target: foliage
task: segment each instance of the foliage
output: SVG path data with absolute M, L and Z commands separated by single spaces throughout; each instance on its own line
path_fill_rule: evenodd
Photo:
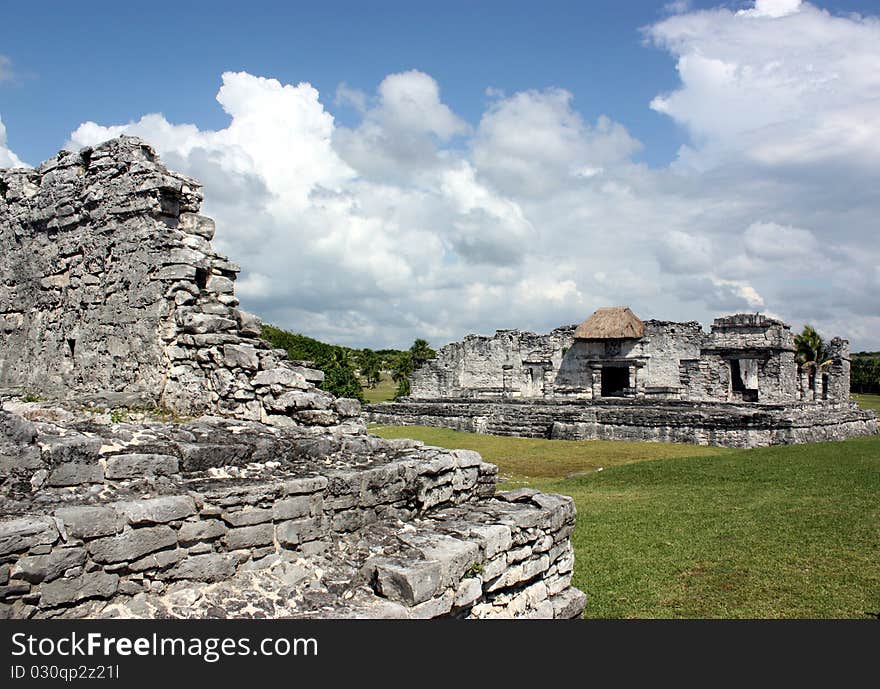
M 420 338 L 415 340 L 409 351 L 413 363 L 414 369 L 420 367 L 427 361 L 436 357 L 436 352 L 431 348 L 426 340 Z
M 794 337 L 796 353 L 796 358 L 799 364 L 804 370 L 813 369 L 820 369 L 830 365 L 831 361 L 829 355 L 827 347 L 819 334 L 812 325 L 805 325 L 802 332 Z
M 376 387 L 380 380 L 381 376 L 381 360 L 378 354 L 374 351 L 370 349 L 364 349 L 359 353 L 358 360 L 358 364 L 360 372 L 371 389 Z
M 398 384 L 396 397 L 407 397 L 410 393 L 410 387 L 409 376 L 414 369 L 413 355 L 409 352 L 401 352 L 395 360 L 392 367 L 392 379 Z
M 303 335 L 289 332 L 271 325 L 263 325 L 262 337 L 274 347 L 286 350 L 290 359 L 312 361 L 316 367 L 324 372 L 325 378 L 320 387 L 338 397 L 349 397 L 363 401 L 363 391 L 354 368 L 355 350 L 345 347 L 330 345 Z
M 872 393 L 876 394 L 880 393 L 880 352 L 861 352 L 852 355 L 851 364 L 851 391 L 859 393 Z
M 382 381 L 383 371 L 389 371 L 396 386 L 395 396 L 405 396 L 409 394 L 409 375 L 416 368 L 435 356 L 435 352 L 424 339 L 417 339 L 407 351 L 385 349 L 381 350 L 361 349 L 333 345 L 299 334 L 290 332 L 272 325 L 264 324 L 261 336 L 274 347 L 284 349 L 292 360 L 305 360 L 313 362 L 326 376 L 321 388 L 337 396 L 355 398 L 365 402 L 364 391 L 358 373 L 367 387 L 373 391 Z M 383 390 L 382 394 L 376 396 L 376 401 L 385 401 L 391 397 Z
M 719 617 L 774 618 L 867 617 L 880 611 L 880 570 L 877 566 L 877 525 L 880 521 L 880 436 L 836 442 L 737 450 L 673 444 L 522 439 L 457 433 L 443 429 L 382 427 L 371 431 L 387 437 L 414 437 L 433 445 L 477 449 L 509 479 L 505 488 L 523 485 L 573 496 L 579 513 L 572 539 L 575 550 L 574 584 L 589 594 L 587 616 L 616 618 Z

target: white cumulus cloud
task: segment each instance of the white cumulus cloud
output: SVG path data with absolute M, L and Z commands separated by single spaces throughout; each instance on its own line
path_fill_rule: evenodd
M 331 341 L 360 346 L 402 346 L 421 336 L 438 345 L 466 334 L 510 326 L 541 331 L 582 320 L 597 306 L 628 303 L 641 317 L 704 321 L 728 312 L 766 310 L 799 325 L 809 321 L 827 333 L 852 337 L 855 347 L 875 347 L 880 335 L 876 304 L 880 245 L 876 240 L 880 170 L 880 25 L 876 18 L 832 15 L 809 4 L 766 0 L 739 12 L 723 9 L 696 11 L 679 2 L 667 17 L 644 31 L 676 63 L 681 84 L 649 105 L 684 128 L 689 141 L 669 168 L 652 169 L 635 159 L 642 145 L 623 124 L 603 115 L 588 122 L 564 87 L 506 93 L 492 89 L 483 116 L 469 123 L 443 101 L 441 84 L 416 69 L 386 76 L 370 93 L 341 84 L 336 93 L 320 94 L 308 83 L 290 84 L 242 72 L 225 73 L 216 99 L 229 117 L 227 125 L 214 131 L 149 113 L 131 123 L 83 123 L 71 133 L 69 147 L 91 145 L 124 132 L 149 139 L 168 165 L 205 183 L 205 213 L 217 219 L 216 244 L 244 267 L 237 287 L 244 306 L 274 323 Z M 355 112 L 355 124 L 341 127 L 328 108 L 328 102 Z

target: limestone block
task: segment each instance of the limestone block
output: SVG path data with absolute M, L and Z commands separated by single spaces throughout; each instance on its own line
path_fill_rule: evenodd
M 334 403 L 334 409 L 343 417 L 355 417 L 360 415 L 361 411 L 361 405 L 359 401 L 355 399 L 343 398 L 337 398 Z
M 206 582 L 214 582 L 229 578 L 234 574 L 236 566 L 236 557 L 230 554 L 222 553 L 210 553 L 198 555 L 192 555 L 183 560 L 167 573 L 169 579 L 187 579 Z
M 82 566 L 87 558 L 85 548 L 75 547 L 73 548 L 56 548 L 47 554 L 22 557 L 15 564 L 11 571 L 11 576 L 18 579 L 22 579 L 33 584 L 56 579 L 62 575 L 70 568 Z
M 159 570 L 163 570 L 187 556 L 187 551 L 181 548 L 165 550 L 149 554 L 144 557 L 127 564 L 127 569 L 132 572 L 139 572 Z
M 229 529 L 224 537 L 224 541 L 228 550 L 235 550 L 247 548 L 252 548 L 274 543 L 275 529 L 272 523 L 263 523 L 250 526 L 246 526 Z
M 293 495 L 280 500 L 275 503 L 272 509 L 272 518 L 278 521 L 294 519 L 307 516 L 317 516 L 321 514 L 323 509 L 323 497 L 320 493 L 314 494 Z
M 41 590 L 40 607 L 55 607 L 93 598 L 106 599 L 114 595 L 117 591 L 119 579 L 118 575 L 101 572 L 94 572 L 81 575 L 72 579 L 59 579 L 43 585 Z
M 48 485 L 59 487 L 74 486 L 91 483 L 102 483 L 104 480 L 104 468 L 99 464 L 64 463 L 51 470 L 48 480 Z
M 248 507 L 237 511 L 224 511 L 221 516 L 224 521 L 229 525 L 234 527 L 247 526 L 263 523 L 268 521 L 272 521 L 274 514 L 273 509 L 269 508 L 259 508 Z
M 213 274 L 208 277 L 206 284 L 206 290 L 211 293 L 216 294 L 232 294 L 234 290 L 234 284 L 232 280 L 226 277 L 219 275 Z
M 366 567 L 374 579 L 377 593 L 394 601 L 398 601 L 410 606 L 425 602 L 434 596 L 440 589 L 443 575 L 440 563 L 433 561 L 416 561 L 397 564 L 392 561 L 375 560 L 367 563 Z
M 40 544 L 52 544 L 58 539 L 59 535 L 58 529 L 52 517 L 24 517 L 16 519 L 0 522 L 0 556 L 21 551 Z
M 212 540 L 224 535 L 227 530 L 226 526 L 220 520 L 214 519 L 205 519 L 193 522 L 184 522 L 178 532 L 178 540 L 181 545 L 188 546 L 198 542 Z
M 479 600 L 482 595 L 482 582 L 480 578 L 476 577 L 469 577 L 462 580 L 455 591 L 454 600 L 453 604 L 457 608 L 470 607 Z
M 315 517 L 281 522 L 276 525 L 276 537 L 279 543 L 285 547 L 295 547 L 307 541 L 314 540 L 321 537 L 327 533 L 327 526 L 321 517 Z
M 106 460 L 105 476 L 111 480 L 138 478 L 148 475 L 172 475 L 178 472 L 178 460 L 176 456 L 157 454 L 140 454 L 134 453 L 109 456 Z
M 223 365 L 232 368 L 239 368 L 256 371 L 259 367 L 259 359 L 253 346 L 245 345 L 223 345 Z
M 190 496 L 163 496 L 157 498 L 141 500 L 116 502 L 112 506 L 125 517 L 128 522 L 133 525 L 146 524 L 160 524 L 182 519 L 196 513 L 195 503 Z
M 90 539 L 117 533 L 121 529 L 124 522 L 119 514 L 110 507 L 102 506 L 73 506 L 56 509 L 54 515 L 61 519 L 69 535 L 79 538 Z
M 209 241 L 213 238 L 215 231 L 215 222 L 210 218 L 193 213 L 181 213 L 179 217 L 179 228 L 185 232 L 197 235 Z
M 203 313 L 188 313 L 183 316 L 182 324 L 185 331 L 196 334 L 216 333 L 231 330 L 235 328 L 236 324 L 233 320 L 219 316 Z
M 161 526 L 131 529 L 116 536 L 111 536 L 97 539 L 88 543 L 88 550 L 93 559 L 98 562 L 107 563 L 134 561 L 150 553 L 177 545 L 176 531 L 165 525 Z

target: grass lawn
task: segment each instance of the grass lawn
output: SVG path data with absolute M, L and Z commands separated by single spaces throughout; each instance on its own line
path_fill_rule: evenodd
M 852 394 L 851 396 L 853 400 L 857 401 L 863 409 L 871 409 L 880 412 L 880 395 L 874 394 Z
M 553 441 L 495 437 L 419 427 L 377 427 L 370 430 L 384 437 L 413 437 L 435 445 L 475 449 L 499 466 L 506 486 L 527 485 L 572 496 L 578 507 L 577 527 L 572 538 L 576 552 L 575 584 L 589 594 L 587 617 L 848 617 L 865 619 L 880 609 L 880 436 L 843 442 L 742 450 L 667 444 L 596 441 Z
M 372 403 L 384 402 L 393 400 L 397 389 L 397 385 L 388 374 L 382 373 L 380 381 L 375 388 L 363 387 L 363 395 L 367 402 Z

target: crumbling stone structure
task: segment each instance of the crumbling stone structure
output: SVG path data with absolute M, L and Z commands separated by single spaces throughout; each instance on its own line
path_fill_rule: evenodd
M 760 445 L 839 439 L 877 432 L 876 416 L 849 401 L 850 354 L 848 341 L 836 337 L 830 341 L 831 363 L 822 370 L 801 370 L 796 362 L 794 338 L 788 325 L 759 314 L 741 314 L 715 319 L 708 334 L 697 322 L 640 321 L 627 307 L 601 308 L 579 326 L 560 327 L 546 336 L 503 329 L 491 337 L 469 336 L 440 350 L 437 357 L 411 375 L 411 399 L 368 407 L 369 419 L 382 423 L 442 425 L 462 430 L 547 438 L 656 440 L 749 447 Z
M 320 371 L 283 362 L 287 357 L 260 340 L 261 320 L 239 309 L 233 282 L 240 268 L 211 248 L 214 221 L 198 214 L 202 196 L 198 182 L 166 169 L 148 144 L 130 137 L 121 137 L 92 150 L 62 153 L 38 168 L 5 170 L 0 178 L 0 269 L 0 386 L 48 396 L 124 400 L 186 414 L 211 411 L 264 422 L 336 425 L 347 419 L 356 419 L 360 409 L 350 400 L 336 400 L 314 386 L 324 378 Z
M 0 384 L 0 618 L 59 617 L 579 617 L 585 606 L 585 594 L 572 587 L 574 507 L 570 498 L 524 490 L 495 494 L 497 469 L 474 452 L 427 447 L 415 441 L 388 441 L 368 435 L 356 401 L 337 399 L 313 386 L 321 375 L 259 340 L 259 320 L 239 310 L 232 285 L 238 268 L 210 248 L 211 221 L 199 215 L 198 184 L 165 169 L 144 141 L 124 137 L 76 154 L 66 152 L 35 170 L 0 170 L 0 241 L 2 245 Z

